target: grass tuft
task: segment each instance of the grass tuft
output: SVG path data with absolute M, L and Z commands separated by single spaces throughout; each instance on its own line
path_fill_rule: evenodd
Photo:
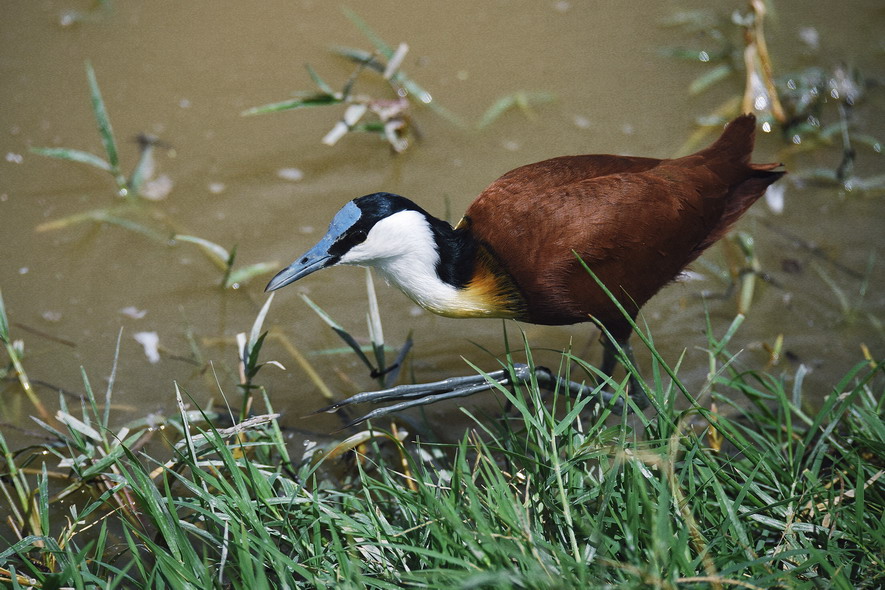
M 141 444 L 148 431 L 113 428 L 84 375 L 87 399 L 78 413 L 62 405 L 59 429 L 44 425 L 56 441 L 40 450 L 11 453 L 0 435 L 4 487 L 18 533 L 0 554 L 0 576 L 11 585 L 142 587 L 310 588 L 321 587 L 676 587 L 879 587 L 883 582 L 885 424 L 883 420 L 883 363 L 863 359 L 834 386 L 819 412 L 808 414 L 802 404 L 802 370 L 788 377 L 740 370 L 726 346 L 738 323 L 721 338 L 710 337 L 711 380 L 686 411 L 676 408 L 673 393 L 686 387 L 663 383 L 658 369 L 650 392 L 659 413 L 616 417 L 595 408 L 593 396 L 575 399 L 528 384 L 499 391 L 511 409 L 492 421 L 476 419 L 456 444 L 407 443 L 403 432 L 364 431 L 349 438 L 324 455 L 315 453 L 294 464 L 268 398 L 262 396 L 268 412 L 226 428 L 214 428 L 203 413 L 185 409 L 186 392 L 175 387 L 181 412 L 160 434 L 170 443 L 159 449 Z M 259 317 L 243 352 L 244 367 L 255 369 L 262 335 Z M 559 373 L 569 380 L 573 357 L 565 354 Z M 724 413 L 700 403 L 709 390 Z

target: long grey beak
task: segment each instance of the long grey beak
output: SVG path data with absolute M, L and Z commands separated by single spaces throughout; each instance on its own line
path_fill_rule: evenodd
M 273 291 L 300 279 L 318 270 L 337 264 L 340 258 L 340 253 L 334 255 L 329 252 L 337 240 L 359 219 L 361 212 L 354 202 L 350 201 L 341 208 L 330 224 L 327 232 L 318 243 L 314 246 L 299 259 L 278 273 L 268 284 L 265 291 Z
M 278 273 L 268 284 L 265 289 L 266 292 L 273 291 L 298 280 L 312 273 L 337 263 L 337 258 L 329 253 L 329 247 L 333 241 L 327 235 L 317 244 L 306 253 L 298 260 Z

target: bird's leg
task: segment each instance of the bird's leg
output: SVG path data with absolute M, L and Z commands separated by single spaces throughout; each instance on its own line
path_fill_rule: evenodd
M 403 385 L 376 391 L 359 393 L 351 397 L 319 410 L 313 413 L 333 412 L 343 407 L 358 403 L 398 402 L 372 411 L 367 414 L 348 423 L 344 428 L 372 419 L 378 418 L 413 407 L 431 404 L 443 400 L 469 396 L 484 391 L 494 389 L 499 385 L 508 386 L 516 383 L 529 383 L 533 377 L 540 387 L 552 389 L 558 386 L 566 390 L 571 396 L 588 395 L 598 395 L 602 402 L 607 403 L 613 399 L 613 395 L 603 390 L 595 391 L 593 387 L 558 377 L 545 367 L 530 367 L 524 364 L 518 363 L 513 365 L 513 373 L 505 369 L 481 375 L 454 377 L 431 383 Z
M 648 405 L 649 399 L 642 384 L 640 382 L 636 375 L 638 368 L 629 339 L 618 344 L 625 358 L 633 368 L 633 370 L 628 369 L 624 363 L 619 363 L 624 366 L 628 376 L 628 392 L 631 398 L 639 409 L 645 409 Z M 617 357 L 618 347 L 607 339 L 604 336 L 601 342 L 603 346 L 603 356 L 601 369 L 605 375 L 611 378 L 619 361 Z

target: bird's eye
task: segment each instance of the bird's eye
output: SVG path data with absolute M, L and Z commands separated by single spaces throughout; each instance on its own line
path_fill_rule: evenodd
M 362 230 L 356 230 L 350 234 L 349 238 L 352 245 L 356 245 L 361 243 L 365 241 L 367 237 L 367 233 Z

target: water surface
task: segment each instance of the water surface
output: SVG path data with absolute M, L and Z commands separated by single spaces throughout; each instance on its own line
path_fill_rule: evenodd
M 193 244 L 160 242 L 114 225 L 87 223 L 53 231 L 35 231 L 44 222 L 115 203 L 111 178 L 90 168 L 30 154 L 31 146 L 65 146 L 102 153 L 89 105 L 84 62 L 93 63 L 121 149 L 124 169 L 137 158 L 136 134 L 151 133 L 173 148 L 158 151 L 157 169 L 174 183 L 170 194 L 151 206 L 181 231 L 238 249 L 240 265 L 272 260 L 284 266 L 318 240 L 336 209 L 353 197 L 381 190 L 407 195 L 433 213 L 454 221 L 486 184 L 516 166 L 562 154 L 617 153 L 665 157 L 674 155 L 694 129 L 694 121 L 742 90 L 739 75 L 698 96 L 688 95 L 688 84 L 708 66 L 662 57 L 660 47 L 698 44 L 698 39 L 660 23 L 680 9 L 710 9 L 726 15 L 742 2 L 536 2 L 514 1 L 412 3 L 356 0 L 347 4 L 390 43 L 411 46 L 403 68 L 446 108 L 473 124 L 496 99 L 516 91 L 544 91 L 557 99 L 536 108 L 534 119 L 511 112 L 484 130 L 462 129 L 425 108 L 412 113 L 421 140 L 404 154 L 394 155 L 373 135 L 350 135 L 333 148 L 319 143 L 341 114 L 335 107 L 242 118 L 240 111 L 312 88 L 304 64 L 309 63 L 332 84 L 343 85 L 353 67 L 327 50 L 331 45 L 371 46 L 336 3 L 272 0 L 259 4 L 236 2 L 113 2 L 84 21 L 62 27 L 62 14 L 91 4 L 72 0 L 7 3 L 0 42 L 0 154 L 0 282 L 15 337 L 25 341 L 27 369 L 46 405 L 56 407 L 58 389 L 82 394 L 81 365 L 100 392 L 111 373 L 117 336 L 123 334 L 114 391 L 115 424 L 151 413 L 175 413 L 174 382 L 202 406 L 226 396 L 238 407 L 234 334 L 247 331 L 263 301 L 266 275 L 234 290 L 219 289 L 220 274 Z M 836 380 L 861 358 L 861 343 L 881 358 L 884 340 L 878 323 L 883 307 L 881 198 L 789 181 L 784 214 L 776 215 L 759 202 L 739 225 L 754 237 L 760 263 L 773 282 L 760 285 L 753 305 L 731 348 L 747 370 L 767 367 L 770 347 L 781 334 L 788 357 L 772 370 L 791 380 L 800 363 L 811 369 L 803 388 L 810 400 L 826 395 Z M 882 82 L 884 8 L 874 0 L 843 3 L 835 16 L 820 3 L 777 2 L 778 15 L 768 23 L 769 43 L 779 72 L 846 63 Z M 267 322 L 304 352 L 334 394 L 345 396 L 375 384 L 352 354 L 320 354 L 342 344 L 296 294 L 306 293 L 356 335 L 366 338 L 364 271 L 343 267 L 317 274 L 277 294 Z M 397 346 L 411 333 L 415 344 L 406 373 L 421 381 L 468 372 L 463 357 L 491 370 L 504 349 L 501 321 L 445 319 L 420 311 L 397 291 L 377 285 L 387 342 Z M 703 300 L 701 292 L 724 292 L 727 286 L 710 268 L 727 266 L 727 249 L 717 244 L 694 266 L 697 279 L 668 287 L 645 308 L 644 315 L 665 358 L 674 363 L 685 352 L 681 373 L 692 392 L 700 390 L 706 375 L 705 310 L 715 333 L 722 334 L 736 312 L 736 297 Z M 287 369 L 266 368 L 259 378 L 289 427 L 328 432 L 339 426 L 334 416 L 304 421 L 299 417 L 326 402 L 282 345 L 270 341 L 264 358 L 281 361 Z M 521 328 L 542 361 L 558 365 L 556 352 L 568 346 L 595 362 L 600 358 L 595 333 L 586 326 L 555 328 L 509 324 L 510 339 L 519 343 Z M 791 172 L 839 165 L 840 147 L 789 157 L 779 136 L 760 134 L 755 161 L 784 160 Z M 4 383 L 1 416 L 6 436 L 28 440 L 30 406 L 14 383 Z M 872 89 L 853 114 L 857 128 L 885 138 L 882 89 Z M 856 175 L 882 174 L 882 155 L 859 147 Z M 156 331 L 161 345 L 159 362 L 151 363 L 134 334 Z M 799 40 L 811 27 L 821 39 L 817 51 Z M 429 410 L 429 416 L 458 414 L 449 406 Z M 140 219 L 158 229 L 169 225 L 149 215 Z M 366 84 L 362 91 L 383 93 L 383 85 Z M 279 174 L 295 168 L 295 181 Z

